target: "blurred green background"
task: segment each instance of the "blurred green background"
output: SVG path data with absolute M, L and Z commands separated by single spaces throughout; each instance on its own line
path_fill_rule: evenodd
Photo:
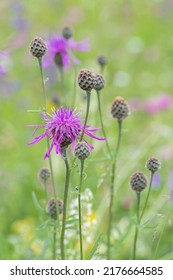
M 37 61 L 29 54 L 29 44 L 36 35 L 46 39 L 55 34 L 60 35 L 63 27 L 70 26 L 73 31 L 73 38 L 78 41 L 88 38 L 91 50 L 87 52 L 75 52 L 75 56 L 81 60 L 81 64 L 75 67 L 76 73 L 82 68 L 87 68 L 96 73 L 100 71 L 97 59 L 99 55 L 105 55 L 108 61 L 103 74 L 106 84 L 101 94 L 103 117 L 110 146 L 115 149 L 117 137 L 117 123 L 112 118 L 110 112 L 111 105 L 117 95 L 123 96 L 131 106 L 131 116 L 124 121 L 122 141 L 117 164 L 117 170 L 112 243 L 113 252 L 112 259 L 131 259 L 134 228 L 133 220 L 135 213 L 135 194 L 129 189 L 129 179 L 132 173 L 138 170 L 145 172 L 149 176 L 145 167 L 146 160 L 151 156 L 155 156 L 159 158 L 162 164 L 151 195 L 146 215 L 151 220 L 147 226 L 141 230 L 138 245 L 138 257 L 142 259 L 158 258 L 167 259 L 173 259 L 173 242 L 172 238 L 173 224 L 171 195 L 173 191 L 173 147 L 172 143 L 173 135 L 172 119 L 173 65 L 173 2 L 169 0 L 153 0 L 147 1 L 130 0 L 64 1 L 60 0 L 24 1 L 1 0 L 0 5 L 1 16 L 0 41 L 0 52 L 7 51 L 7 59 L 1 59 L 0 64 L 6 68 L 6 75 L 0 75 L 0 110 L 1 114 L 0 123 L 0 217 L 0 259 L 46 259 L 51 257 L 50 250 L 50 235 L 48 229 L 44 224 L 44 218 L 40 216 L 32 200 L 32 192 L 35 192 L 41 205 L 45 208 L 45 202 L 43 189 L 38 179 L 38 172 L 43 167 L 48 166 L 48 161 L 43 159 L 46 148 L 45 140 L 31 147 L 26 145 L 32 138 L 32 129 L 26 127 L 31 124 L 40 124 L 41 119 L 38 113 L 28 113 L 27 109 L 40 109 L 43 104 L 41 82 Z M 85 251 L 87 255 L 99 233 L 104 233 L 99 248 L 94 258 L 103 259 L 105 250 L 105 226 L 108 222 L 106 213 L 109 199 L 109 183 L 110 175 L 109 162 L 106 158 L 106 145 L 93 139 L 92 143 L 95 147 L 91 157 L 86 164 L 86 175 L 83 188 L 91 192 L 91 196 L 84 196 L 84 205 L 90 205 L 91 209 L 87 209 L 89 228 L 86 227 L 86 236 L 90 235 L 90 239 L 86 240 Z M 60 156 L 53 153 L 53 160 L 56 184 L 59 190 L 59 197 L 63 198 L 64 172 L 64 164 Z M 45 71 L 45 77 L 49 79 L 47 85 L 47 94 L 49 101 L 49 108 L 54 105 L 52 99 L 60 94 L 58 83 L 51 83 L 51 72 Z M 65 91 L 70 105 L 71 98 L 74 86 L 74 67 L 71 66 L 65 73 Z M 93 91 L 89 121 L 92 127 L 100 127 L 97 109 L 97 97 Z M 75 253 L 78 249 L 78 238 L 75 233 L 78 229 L 74 229 L 68 238 L 72 241 L 69 246 L 69 258 L 79 258 Z M 86 99 L 76 83 L 77 97 L 75 107 L 85 116 Z M 72 177 L 69 198 L 69 205 L 77 196 L 74 188 L 80 180 L 76 169 Z M 152 109 L 146 109 L 152 104 Z M 98 135 L 103 135 L 99 130 Z

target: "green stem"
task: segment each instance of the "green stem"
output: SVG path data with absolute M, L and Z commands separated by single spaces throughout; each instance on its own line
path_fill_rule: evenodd
M 63 261 L 65 258 L 64 242 L 65 236 L 66 219 L 67 203 L 68 195 L 69 183 L 70 175 L 70 171 L 68 162 L 66 153 L 66 149 L 64 149 L 62 150 L 63 154 L 63 158 L 65 163 L 66 169 L 65 187 L 64 190 L 64 197 L 63 214 L 62 223 L 61 240 L 61 257 Z
M 147 195 L 143 209 L 140 217 L 140 223 L 141 221 L 143 216 L 146 209 L 149 197 L 151 189 L 153 178 L 154 174 L 155 173 L 151 172 L 150 183 L 149 182 L 149 187 Z
M 56 260 L 56 220 L 53 228 L 53 260 Z
M 118 120 L 118 137 L 117 144 L 114 157 L 114 160 L 112 164 L 111 180 L 110 193 L 110 199 L 108 219 L 109 219 L 108 224 L 107 240 L 108 242 L 107 253 L 107 257 L 108 261 L 110 259 L 111 239 L 112 224 L 113 216 L 113 208 L 114 190 L 115 174 L 116 168 L 117 156 L 118 154 L 121 140 L 122 130 L 122 121 L 120 120 Z
M 133 248 L 133 260 L 137 259 L 136 258 L 136 247 L 138 235 L 139 228 L 140 222 L 139 212 L 140 206 L 140 192 L 136 192 L 137 198 L 137 211 L 136 209 L 137 222 L 138 224 L 136 226 L 134 239 Z
M 72 66 L 73 64 L 74 72 L 74 78 L 73 93 L 72 104 L 72 108 L 74 108 L 76 101 L 76 95 L 77 91 L 76 82 L 76 78 L 77 74 L 76 67 L 73 62 Z
M 43 74 L 42 61 L 42 59 L 40 58 L 38 58 L 38 61 L 40 69 L 41 78 L 42 82 L 42 86 L 44 102 L 44 106 L 43 110 L 46 114 L 47 112 L 47 99 L 45 86 Z M 51 155 L 49 155 L 49 166 L 51 175 L 51 179 L 53 192 L 54 197 L 56 202 L 57 202 L 57 198 L 55 184 L 53 172 L 53 169 Z M 56 229 L 54 229 L 53 240 L 53 246 L 55 249 L 55 255 L 56 253 Z M 56 203 L 57 221 L 58 219 L 59 233 L 60 231 L 59 214 L 59 210 Z M 50 147 L 50 145 L 48 137 L 47 139 L 47 148 L 49 151 Z M 56 255 L 55 258 L 56 260 Z M 54 253 L 53 254 L 54 256 Z
M 43 95 L 44 102 L 44 106 L 43 111 L 47 112 L 47 98 L 46 93 L 44 80 L 43 73 L 42 62 L 42 58 L 38 58 L 38 60 L 40 71 L 42 83 Z
M 87 106 L 85 119 L 84 124 L 83 130 L 81 136 L 80 141 L 84 140 L 83 139 L 84 134 L 87 123 L 89 113 L 90 103 L 90 97 L 91 93 L 90 92 L 86 92 L 87 96 Z
M 66 96 L 64 88 L 64 72 L 63 65 L 62 67 L 58 67 L 60 75 L 60 85 L 61 89 L 62 101 L 62 105 L 66 106 Z
M 81 160 L 81 164 L 80 177 L 80 181 L 78 195 L 78 203 L 79 219 L 79 228 L 80 244 L 80 259 L 83 260 L 83 250 L 82 235 L 82 226 L 81 211 L 81 194 L 82 184 L 83 174 L 84 164 L 84 160 Z
M 107 139 L 106 134 L 104 127 L 102 116 L 101 104 L 100 99 L 100 93 L 97 89 L 97 94 L 98 104 L 99 114 L 101 126 L 103 134 L 103 135 L 106 139 L 105 141 L 107 149 L 107 151 L 111 159 L 111 152 L 109 144 Z

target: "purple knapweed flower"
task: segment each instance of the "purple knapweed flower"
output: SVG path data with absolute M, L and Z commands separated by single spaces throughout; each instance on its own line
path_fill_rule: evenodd
M 71 60 L 76 64 L 80 64 L 80 62 L 74 55 L 70 54 L 70 51 L 75 51 L 73 50 L 82 51 L 89 51 L 90 48 L 86 39 L 82 41 L 78 42 L 74 41 L 72 38 L 68 39 L 65 38 L 60 36 L 53 36 L 47 43 L 47 52 L 44 57 L 43 60 L 43 67 L 46 67 L 52 63 L 53 60 L 55 63 L 57 58 L 59 62 L 59 63 L 63 65 L 60 66 L 67 67 L 70 65 L 70 60 Z
M 53 114 L 45 113 L 47 114 L 41 114 L 45 123 L 45 124 L 39 126 L 35 125 L 29 127 L 36 127 L 35 131 L 39 128 L 43 127 L 45 130 L 45 132 L 35 138 L 32 142 L 28 143 L 30 145 L 36 144 L 37 143 L 42 139 L 46 137 L 53 141 L 52 142 L 44 157 L 44 159 L 48 158 L 54 146 L 57 154 L 60 153 L 62 156 L 62 149 L 65 148 L 72 143 L 73 144 L 75 144 L 80 138 L 82 134 L 83 128 L 84 130 L 84 134 L 92 138 L 99 140 L 105 140 L 105 138 L 93 135 L 93 131 L 94 132 L 98 130 L 98 128 L 91 129 L 89 125 L 86 125 L 85 129 L 79 117 L 79 113 L 74 113 L 76 112 L 72 109 L 66 108 L 61 108 L 57 110 L 53 109 Z M 94 147 L 90 144 L 84 139 L 84 140 L 92 150 Z

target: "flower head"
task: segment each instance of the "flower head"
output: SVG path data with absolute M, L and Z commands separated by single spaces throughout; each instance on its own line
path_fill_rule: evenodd
M 74 41 L 72 38 L 68 38 L 68 39 L 62 36 L 53 36 L 49 41 L 47 44 L 47 55 L 45 56 L 45 60 L 43 60 L 43 66 L 46 67 L 52 63 L 52 61 L 55 61 L 56 64 L 56 58 L 58 57 L 61 62 L 61 65 L 58 66 L 68 67 L 70 64 L 70 59 L 72 59 L 73 63 L 78 64 L 81 62 L 71 54 L 71 57 L 69 53 L 69 52 L 74 50 L 81 51 L 87 51 L 89 50 L 89 46 L 87 41 L 85 40 L 78 42 Z
M 45 122 L 45 124 L 41 126 L 35 126 L 37 131 L 37 129 L 43 127 L 45 128 L 45 132 L 38 136 L 31 142 L 28 144 L 30 145 L 38 143 L 40 140 L 46 137 L 52 140 L 50 147 L 46 153 L 44 157 L 45 158 L 49 157 L 50 154 L 54 146 L 57 154 L 60 153 L 62 156 L 62 150 L 63 148 L 67 148 L 71 143 L 74 144 L 79 140 L 82 134 L 83 128 L 84 130 L 84 134 L 92 138 L 99 140 L 105 140 L 105 138 L 95 136 L 92 132 L 94 132 L 98 130 L 98 128 L 91 129 L 89 125 L 86 125 L 85 129 L 79 117 L 79 113 L 75 113 L 73 109 L 65 108 L 61 108 L 53 111 L 53 114 L 42 114 L 43 119 Z M 85 141 L 92 150 L 93 146 L 91 145 L 85 140 Z
M 112 116 L 118 120 L 122 120 L 126 118 L 126 116 L 127 118 L 130 112 L 128 103 L 124 100 L 125 99 L 119 96 L 117 96 L 113 103 L 111 108 L 111 112 Z
M 148 159 L 146 163 L 146 168 L 153 173 L 155 173 L 159 169 L 161 165 L 158 159 L 154 157 L 152 157 Z
M 32 55 L 38 58 L 43 57 L 46 52 L 46 45 L 42 38 L 37 37 L 33 39 L 30 45 L 30 51 Z
M 131 189 L 139 193 L 140 192 L 144 190 L 146 188 L 147 184 L 147 179 L 143 172 L 136 172 L 131 176 L 130 181 L 130 183 Z

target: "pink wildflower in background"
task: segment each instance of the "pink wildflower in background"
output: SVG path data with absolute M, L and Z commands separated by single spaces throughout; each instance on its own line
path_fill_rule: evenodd
M 45 159 L 48 158 L 54 146 L 57 154 L 60 153 L 62 156 L 62 148 L 66 147 L 72 143 L 73 144 L 74 144 L 80 139 L 84 126 L 81 121 L 79 117 L 79 113 L 75 113 L 73 109 L 63 108 L 56 110 L 53 111 L 53 114 L 42 114 L 43 119 L 46 123 L 44 125 L 36 126 L 36 130 L 42 127 L 45 129 L 45 132 L 38 136 L 31 142 L 30 141 L 29 146 L 37 143 L 42 139 L 46 137 L 52 140 L 50 147 L 46 153 L 44 157 Z M 98 130 L 98 128 L 91 129 L 89 125 L 86 125 L 84 132 L 84 134 L 92 138 L 99 140 L 105 140 L 105 138 L 93 135 L 93 131 L 94 132 Z M 85 140 L 84 140 L 88 145 L 91 149 L 95 148 L 91 145 Z
M 43 66 L 46 67 L 52 63 L 54 60 L 54 63 L 56 59 L 59 59 L 59 63 L 62 64 L 63 67 L 68 67 L 70 64 L 70 60 L 72 60 L 75 64 L 79 64 L 80 62 L 74 55 L 70 55 L 70 51 L 89 51 L 90 48 L 87 40 L 86 39 L 82 41 L 78 42 L 74 41 L 72 38 L 68 39 L 65 38 L 60 36 L 53 36 L 47 43 L 47 54 L 44 56 L 43 61 Z
M 162 93 L 155 97 L 144 99 L 136 98 L 132 98 L 129 103 L 130 103 L 131 110 L 134 112 L 135 111 L 145 111 L 148 113 L 153 115 L 161 112 L 162 111 L 170 109 L 173 105 L 173 101 L 172 97 L 168 94 L 166 94 Z
M 147 100 L 145 107 L 145 110 L 151 114 L 155 114 L 161 111 L 169 109 L 172 105 L 172 97 L 170 95 L 166 94 L 162 94 L 157 97 Z

